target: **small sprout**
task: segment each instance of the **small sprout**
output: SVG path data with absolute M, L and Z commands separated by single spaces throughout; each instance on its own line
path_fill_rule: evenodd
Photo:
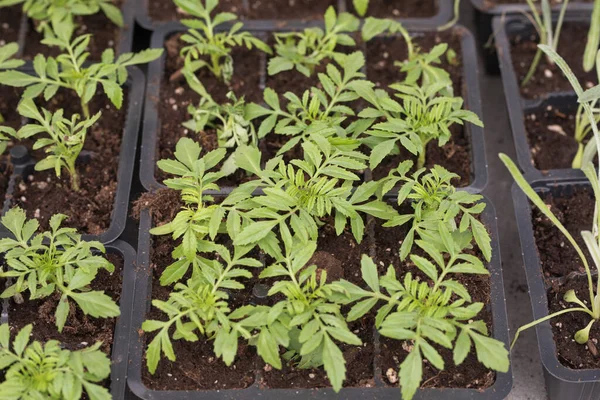
M 275 75 L 283 71 L 295 69 L 306 76 L 310 76 L 314 73 L 314 69 L 324 60 L 328 58 L 336 59 L 342 54 L 336 46 L 356 46 L 355 40 L 348 34 L 358 30 L 360 22 L 357 18 L 348 13 L 343 13 L 337 16 L 334 7 L 330 6 L 324 15 L 325 25 L 325 30 L 318 27 L 305 28 L 302 32 L 279 33 L 275 34 L 275 50 L 277 55 L 269 61 L 268 70 L 269 75 Z
M 70 312 L 71 300 L 87 315 L 97 318 L 108 318 L 120 316 L 119 306 L 102 291 L 90 290 L 89 286 L 101 268 L 114 273 L 114 266 L 102 256 L 94 255 L 94 252 L 105 252 L 104 246 L 100 242 L 90 241 L 83 241 L 75 229 L 60 227 L 67 217 L 59 213 L 50 218 L 50 231 L 36 234 L 40 223 L 35 219 L 27 220 L 25 212 L 21 208 L 16 207 L 9 210 L 2 218 L 2 223 L 15 237 L 0 239 L 0 252 L 6 261 L 7 268 L 0 269 L 0 277 L 15 279 L 14 283 L 2 292 L 0 297 L 7 298 L 19 295 L 29 290 L 30 300 L 47 298 L 57 293 L 61 296 L 54 314 L 58 331 L 62 332 Z

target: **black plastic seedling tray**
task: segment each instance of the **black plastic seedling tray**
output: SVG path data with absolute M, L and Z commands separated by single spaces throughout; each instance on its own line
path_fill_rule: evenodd
M 131 51 L 134 40 L 135 14 L 135 0 L 124 0 L 121 9 L 124 23 L 119 34 L 118 43 L 115 47 L 115 53 L 118 55 Z M 19 58 L 22 56 L 25 46 L 25 42 L 28 34 L 32 26 L 26 14 L 24 12 L 21 17 L 18 39 L 19 50 L 15 57 Z
M 143 132 L 141 150 L 140 179 L 142 184 L 147 191 L 153 191 L 164 187 L 155 176 L 161 123 L 159 117 L 158 106 L 161 94 L 161 85 L 166 57 L 164 53 L 162 57 L 149 64 L 146 100 L 144 111 Z M 461 94 L 465 101 L 465 107 L 473 112 L 483 119 L 479 86 L 476 46 L 472 35 L 466 28 L 457 25 L 454 29 L 461 35 L 461 47 L 463 63 L 463 82 Z M 485 149 L 484 129 L 471 124 L 465 124 L 466 134 L 470 141 L 471 171 L 471 184 L 465 189 L 471 192 L 481 191 L 487 185 L 487 163 Z M 178 23 L 172 23 L 162 26 L 152 34 L 151 48 L 162 48 L 166 39 L 173 34 L 183 31 L 184 27 Z M 266 76 L 266 56 L 263 52 L 260 64 L 261 72 L 260 84 L 257 90 L 264 91 Z M 417 35 L 423 32 L 433 32 L 429 30 L 415 30 L 412 34 Z M 269 33 L 261 30 L 260 34 L 266 35 Z M 232 189 L 223 187 L 224 192 Z
M 525 12 L 529 12 L 529 7 L 524 0 L 522 4 L 505 4 L 493 5 L 489 3 L 489 0 L 470 0 L 475 10 L 474 15 L 477 38 L 480 44 L 486 44 L 496 31 L 492 27 L 492 21 L 495 16 L 503 16 L 515 14 L 521 15 Z M 593 8 L 593 3 L 575 2 L 571 1 L 568 6 L 567 11 L 567 15 L 572 15 L 576 14 L 585 15 L 590 15 Z M 488 72 L 492 74 L 500 73 L 497 58 L 494 51 L 491 47 L 490 49 L 483 49 L 484 61 Z M 560 10 L 561 5 L 558 4 L 552 7 L 555 12 Z
M 128 374 L 128 387 L 132 395 L 142 400 L 195 400 L 218 399 L 280 399 L 284 398 L 303 399 L 360 399 L 364 398 L 397 400 L 400 396 L 400 388 L 387 386 L 383 380 L 377 354 L 379 354 L 379 335 L 374 333 L 375 358 L 373 375 L 375 386 L 370 388 L 363 387 L 343 388 L 337 395 L 331 388 L 311 389 L 294 388 L 290 389 L 261 389 L 259 372 L 255 378 L 255 383 L 246 389 L 182 391 L 160 391 L 152 390 L 145 386 L 142 377 L 142 368 L 146 368 L 144 357 L 146 345 L 144 336 L 140 329 L 151 306 L 151 298 L 153 279 L 150 251 L 153 242 L 149 231 L 152 225 L 151 217 L 146 209 L 141 214 L 138 248 L 138 268 L 130 344 L 130 358 Z M 490 202 L 486 200 L 486 208 L 482 216 L 482 220 L 491 232 L 493 257 L 488 266 L 491 276 L 491 287 L 490 304 L 493 321 L 493 336 L 507 345 L 509 340 L 502 272 L 495 212 Z M 512 371 L 506 373 L 496 373 L 496 381 L 492 386 L 484 390 L 466 389 L 420 389 L 414 399 L 504 399 L 512 388 Z M 369 237 L 372 249 L 374 245 L 374 235 L 371 229 Z
M 145 86 L 145 76 L 138 67 L 128 67 L 129 76 L 125 86 L 128 91 L 128 103 L 123 105 L 126 111 L 126 116 L 122 138 L 117 175 L 117 185 L 110 225 L 106 231 L 99 235 L 83 235 L 87 240 L 98 240 L 105 244 L 110 243 L 118 239 L 125 229 L 129 207 L 130 194 L 133 178 L 139 130 L 142 116 L 142 109 Z M 22 146 L 16 146 L 10 151 L 13 168 L 13 172 L 11 176 L 4 201 L 3 214 L 13 205 L 12 197 L 18 180 L 31 174 L 37 161 L 28 155 L 27 147 Z M 0 233 L 6 233 L 5 227 L 0 227 Z
M 556 347 L 551 326 L 552 321 L 547 321 L 536 326 L 539 350 L 543 366 L 547 392 L 550 400 L 579 399 L 600 399 L 600 369 L 589 370 L 576 370 L 566 367 L 558 360 Z M 513 197 L 518 229 L 523 253 L 523 258 L 532 306 L 534 320 L 546 317 L 549 313 L 547 297 L 549 286 L 545 281 L 543 275 L 537 247 L 535 241 L 532 222 L 532 207 L 526 196 L 517 185 L 513 185 L 512 193 Z M 551 193 L 554 197 L 567 196 L 574 187 L 587 187 L 591 189 L 590 181 L 580 179 L 578 180 L 540 180 L 532 182 L 532 187 L 538 194 Z
M 536 168 L 533 164 L 525 126 L 525 115 L 546 106 L 551 105 L 563 110 L 570 109 L 576 111 L 576 98 L 574 92 L 553 92 L 538 100 L 525 99 L 520 92 L 520 85 L 513 67 L 510 46 L 509 37 L 513 35 L 531 28 L 522 17 L 512 17 L 504 20 L 496 16 L 494 20 L 494 28 L 497 33 L 496 43 L 507 107 L 517 154 L 517 160 L 527 179 L 531 181 L 545 178 L 576 179 L 585 176 L 580 170 L 572 169 L 558 169 L 543 171 Z M 576 18 L 570 18 L 566 21 L 587 23 L 587 20 Z
M 295 19 L 291 20 L 257 19 L 248 19 L 244 21 L 244 29 L 252 31 L 268 31 L 280 29 L 293 30 L 322 24 L 321 20 L 315 19 L 309 20 Z M 408 27 L 425 28 L 433 29 L 442 25 L 449 21 L 453 16 L 453 0 L 437 0 L 438 12 L 434 16 L 427 18 L 415 18 L 397 19 Z M 152 20 L 148 13 L 148 0 L 137 0 L 137 12 L 135 17 L 137 21 L 143 28 L 153 31 L 161 28 L 172 23 L 174 21 L 160 21 Z M 337 0 L 337 7 L 338 13 L 351 9 L 351 4 L 352 0 Z M 400 2 L 404 0 L 396 0 Z
M 121 314 L 118 318 L 114 330 L 111 356 L 110 392 L 113 399 L 118 400 L 123 399 L 126 391 L 126 383 L 129 345 L 131 325 L 131 312 L 133 308 L 135 280 L 135 267 L 136 255 L 134 249 L 129 245 L 122 241 L 116 241 L 106 246 L 106 250 L 107 254 L 114 254 L 120 256 L 123 260 L 123 272 L 122 287 L 119 301 L 119 305 Z M 10 299 L 4 299 L 2 305 L 1 324 L 8 323 L 11 317 L 10 312 Z M 0 234 L 0 237 L 8 237 L 4 234 Z

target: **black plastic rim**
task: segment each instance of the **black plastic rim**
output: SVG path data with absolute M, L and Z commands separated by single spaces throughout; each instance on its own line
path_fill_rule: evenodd
M 244 30 L 255 31 L 262 31 L 289 30 L 302 29 L 309 26 L 319 26 L 323 25 L 322 20 L 285 20 L 283 25 L 281 20 L 267 20 L 249 19 L 244 21 Z M 416 18 L 396 19 L 408 27 L 435 28 L 440 26 L 451 20 L 453 13 L 453 0 L 437 0 L 438 8 L 437 14 L 428 18 Z M 150 18 L 148 14 L 148 0 L 135 0 L 137 12 L 135 18 L 140 25 L 144 28 L 152 31 L 161 29 L 163 26 L 171 24 L 177 21 L 155 21 Z M 338 12 L 343 12 L 348 10 L 347 3 L 351 0 L 338 0 Z
M 385 386 L 381 378 L 381 371 L 374 362 L 375 388 L 344 388 L 337 394 L 330 389 L 260 389 L 258 376 L 253 385 L 248 388 L 213 391 L 157 391 L 148 389 L 142 381 L 142 368 L 146 368 L 144 361 L 145 345 L 143 336 L 138 333 L 150 307 L 152 280 L 152 268 L 150 264 L 150 256 L 151 236 L 149 232 L 152 222 L 148 210 L 143 210 L 141 214 L 138 248 L 138 270 L 130 342 L 130 355 L 128 375 L 128 388 L 138 398 L 146 400 L 194 400 L 217 399 L 254 399 L 258 398 L 271 399 L 291 398 L 300 399 L 329 399 L 333 398 L 346 399 L 358 398 L 399 399 L 399 388 Z M 488 265 L 491 283 L 491 299 L 490 304 L 493 321 L 493 336 L 504 343 L 508 347 L 509 339 L 501 263 L 495 212 L 492 204 L 486 200 L 486 208 L 481 218 L 490 231 L 492 239 L 493 259 Z M 482 391 L 469 389 L 420 389 L 414 399 L 505 399 L 512 387 L 512 370 L 505 373 L 496 373 L 496 380 L 493 386 Z
M 557 358 L 557 352 L 550 321 L 536 325 L 536 330 L 540 355 L 545 372 L 546 384 L 548 388 L 548 393 L 551 399 L 596 399 L 600 397 L 600 369 L 576 370 L 564 366 Z M 547 292 L 548 288 L 544 280 L 533 229 L 532 218 L 532 207 L 527 197 L 515 183 L 512 192 L 526 275 L 532 306 L 534 320 L 546 317 L 549 313 L 547 298 Z M 532 188 L 538 193 L 545 193 L 570 187 L 591 187 L 590 183 L 585 178 L 577 180 L 554 179 L 538 180 L 531 183 Z
M 548 178 L 563 179 L 579 179 L 585 175 L 578 169 L 557 169 L 546 171 L 541 171 L 534 167 L 524 121 L 527 112 L 540 107 L 547 102 L 564 104 L 570 98 L 574 98 L 574 92 L 556 92 L 550 93 L 544 98 L 537 100 L 528 100 L 521 97 L 519 83 L 513 67 L 510 49 L 509 35 L 514 32 L 522 30 L 528 25 L 522 17 L 511 17 L 504 20 L 500 17 L 494 17 L 494 31 L 497 32 L 496 44 L 508 112 L 516 150 L 518 163 L 526 178 L 530 181 Z M 575 22 L 587 22 L 587 19 L 567 18 L 566 21 Z
M 155 177 L 156 156 L 161 124 L 158 115 L 158 102 L 160 98 L 161 84 L 166 56 L 166 53 L 160 58 L 149 64 L 146 102 L 144 110 L 143 135 L 141 147 L 140 176 L 141 183 L 147 191 L 154 191 L 164 187 Z M 476 114 L 483 120 L 483 116 L 479 86 L 476 49 L 473 37 L 469 30 L 461 26 L 457 26 L 453 29 L 461 35 L 461 41 L 463 65 L 463 96 L 467 108 Z M 470 142 L 471 168 L 471 184 L 465 189 L 470 192 L 478 192 L 485 188 L 488 178 L 485 146 L 484 129 L 471 124 L 465 124 L 465 130 Z M 151 44 L 151 48 L 162 48 L 167 37 L 175 32 L 185 30 L 180 23 L 171 23 L 162 26 L 153 33 Z M 427 29 L 415 31 L 415 35 L 421 32 L 433 32 Z M 265 72 L 263 68 L 263 81 Z M 222 188 L 227 190 L 232 188 Z
M 500 15 L 513 13 L 515 14 L 525 12 L 529 10 L 529 6 L 523 2 L 523 4 L 501 4 L 493 6 L 486 5 L 486 0 L 471 0 L 472 4 L 478 12 L 490 15 Z M 576 12 L 590 12 L 593 8 L 593 3 L 574 2 L 572 1 L 567 7 L 567 13 Z M 553 11 L 557 11 L 561 9 L 561 5 L 553 5 Z
M 133 307 L 134 293 L 136 274 L 135 268 L 136 254 L 133 248 L 128 244 L 122 241 L 116 241 L 106 246 L 107 254 L 118 254 L 123 260 L 123 276 L 121 293 L 119 303 L 121 314 L 118 318 L 115 327 L 111 355 L 110 393 L 113 399 L 123 399 L 126 391 L 127 368 L 131 323 L 131 314 Z M 9 299 L 4 299 L 2 305 L 1 323 L 8 323 L 10 317 L 9 313 L 10 305 Z M 8 237 L 5 235 L 0 235 L 0 237 Z

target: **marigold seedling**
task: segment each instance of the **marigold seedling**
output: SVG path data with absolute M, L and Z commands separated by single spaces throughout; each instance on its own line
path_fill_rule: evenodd
M 197 18 L 195 19 L 182 19 L 182 23 L 190 29 L 180 39 L 186 44 L 181 51 L 188 69 L 194 72 L 202 68 L 207 68 L 218 78 L 228 84 L 233 75 L 234 67 L 231 53 L 233 48 L 243 46 L 249 49 L 256 48 L 271 55 L 272 51 L 269 46 L 249 32 L 240 30 L 244 27 L 242 22 L 234 22 L 229 29 L 217 28 L 221 25 L 237 20 L 237 16 L 232 13 L 218 13 L 212 18 L 211 14 L 218 5 L 218 0 L 174 0 L 175 4 L 187 13 Z M 208 57 L 207 61 L 201 57 Z
M 356 46 L 355 40 L 348 34 L 358 30 L 360 22 L 357 18 L 348 13 L 342 13 L 337 17 L 334 7 L 330 5 L 324 16 L 325 30 L 318 27 L 307 28 L 300 32 L 278 33 L 274 35 L 276 42 L 275 46 L 276 56 L 269 60 L 268 71 L 269 75 L 274 75 L 284 71 L 295 69 L 306 76 L 312 75 L 316 66 L 320 65 L 322 61 L 328 58 L 336 59 L 342 54 L 337 47 L 342 46 Z
M 55 340 L 51 340 L 44 343 L 38 341 L 30 342 L 30 336 L 32 332 L 32 324 L 22 327 L 10 345 L 10 328 L 8 324 L 1 324 L 0 329 L 0 362 L 4 379 L 0 386 L 0 390 L 4 399 L 14 400 L 25 399 L 45 399 L 80 400 L 85 391 L 89 399 L 102 400 L 109 400 L 113 398 L 108 390 L 100 384 L 110 376 L 111 368 L 111 363 L 108 357 L 100 350 L 101 342 L 82 350 L 72 351 L 63 349 L 61 343 Z
M 88 131 L 100 118 L 101 112 L 90 118 L 80 120 L 79 114 L 74 114 L 70 119 L 64 118 L 62 109 L 52 113 L 45 109 L 39 110 L 31 99 L 24 99 L 18 106 L 19 113 L 24 117 L 37 123 L 24 125 L 18 132 L 17 136 L 20 140 L 44 134 L 44 137 L 38 138 L 32 148 L 36 150 L 44 148 L 48 155 L 43 159 L 37 162 L 35 169 L 39 171 L 53 169 L 59 178 L 63 169 L 69 174 L 72 191 L 80 191 L 80 178 L 77 170 L 76 163 L 85 143 Z
M 115 61 L 113 49 L 108 49 L 103 52 L 101 62 L 85 66 L 89 54 L 86 50 L 92 35 L 83 35 L 71 40 L 72 28 L 61 24 L 52 26 L 54 31 L 41 42 L 47 45 L 59 47 L 64 53 L 55 58 L 38 54 L 34 59 L 33 65 L 35 74 L 31 75 L 24 72 L 13 70 L 0 72 L 0 84 L 16 87 L 27 87 L 22 98 L 34 98 L 42 94 L 45 100 L 51 99 L 57 92 L 59 88 L 73 90 L 80 99 L 83 115 L 87 118 L 91 117 L 88 104 L 94 96 L 100 84 L 115 107 L 121 108 L 123 100 L 123 91 L 121 87 L 126 81 L 128 76 L 127 67 L 152 61 L 159 57 L 164 49 L 148 49 L 135 54 L 131 53 L 122 54 Z
M 97 318 L 107 318 L 120 316 L 119 306 L 102 291 L 90 290 L 89 286 L 95 279 L 100 268 L 114 273 L 114 266 L 106 259 L 94 252 L 105 252 L 104 246 L 100 242 L 90 241 L 83 241 L 75 229 L 60 227 L 67 216 L 60 214 L 53 215 L 49 221 L 50 231 L 36 234 L 40 223 L 35 219 L 27 220 L 25 212 L 17 207 L 8 211 L 2 218 L 2 223 L 15 237 L 0 239 L 0 252 L 4 258 L 8 267 L 0 270 L 0 277 L 17 280 L 0 294 L 1 298 L 13 297 L 22 300 L 21 293 L 28 291 L 32 300 L 47 298 L 55 293 L 61 296 L 54 314 L 58 331 L 62 332 L 70 312 L 71 300 L 87 315 Z

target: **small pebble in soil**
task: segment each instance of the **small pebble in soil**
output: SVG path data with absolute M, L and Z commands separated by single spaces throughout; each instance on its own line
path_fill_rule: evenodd
M 263 371 L 270 372 L 272 370 L 272 366 L 270 364 L 266 364 L 263 369 L 265 370 Z
M 317 376 L 315 374 L 311 373 L 310 372 L 309 377 L 311 379 L 313 379 Z
M 21 191 L 25 191 L 27 188 L 27 186 L 22 182 L 19 183 L 19 188 Z
M 175 93 L 178 95 L 180 95 L 184 93 L 184 88 L 182 87 L 178 87 L 177 89 L 176 87 Z
M 35 210 L 34 213 L 34 218 L 40 218 L 41 214 L 40 215 L 40 210 L 39 208 Z
M 23 196 L 19 199 L 23 202 L 26 202 L 27 201 L 25 196 Z
M 393 368 L 389 368 L 386 372 L 386 374 L 388 381 L 392 384 L 394 384 L 398 382 L 398 377 L 397 373 Z
M 552 78 L 553 74 L 549 69 L 545 69 L 544 72 L 544 76 L 549 79 Z

